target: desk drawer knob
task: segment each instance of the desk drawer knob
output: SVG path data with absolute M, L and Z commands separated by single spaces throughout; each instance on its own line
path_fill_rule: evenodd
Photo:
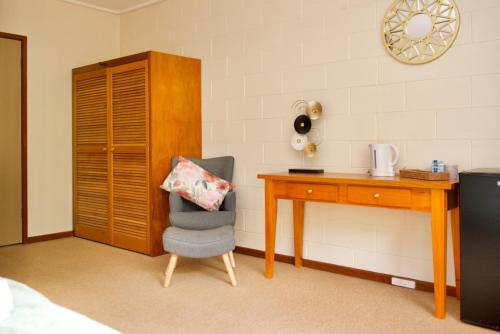
M 312 189 L 308 189 L 307 192 L 308 194 L 312 194 L 313 192 L 313 190 Z
M 376 193 L 372 196 L 377 199 L 380 198 L 380 194 L 378 193 Z

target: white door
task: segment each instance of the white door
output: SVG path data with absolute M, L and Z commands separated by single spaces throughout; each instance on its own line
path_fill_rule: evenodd
M 0 38 L 0 246 L 14 244 L 22 242 L 22 184 L 21 127 L 21 41 L 12 39 Z

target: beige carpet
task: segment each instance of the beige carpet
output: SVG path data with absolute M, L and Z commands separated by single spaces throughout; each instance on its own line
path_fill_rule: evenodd
M 264 260 L 236 254 L 238 287 L 231 287 L 221 259 L 193 260 L 181 258 L 169 288 L 162 288 L 163 274 L 169 255 L 154 258 L 76 238 L 68 238 L 59 240 L 0 248 L 0 275 L 23 282 L 43 293 L 55 302 L 84 314 L 126 333 L 346 333 L 494 333 L 490 331 L 459 322 L 459 302 L 451 297 L 447 299 L 448 315 L 444 321 L 433 318 L 433 294 L 406 289 L 306 268 L 296 269 L 292 265 L 276 263 L 274 279 L 268 280 L 263 277 Z

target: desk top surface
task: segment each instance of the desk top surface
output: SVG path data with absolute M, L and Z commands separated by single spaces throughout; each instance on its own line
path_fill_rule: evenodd
M 309 173 L 294 173 L 282 172 L 280 173 L 259 174 L 257 178 L 268 180 L 276 180 L 309 183 L 332 184 L 349 184 L 375 186 L 398 187 L 414 188 L 437 189 L 441 189 L 450 190 L 455 188 L 459 182 L 458 180 L 441 181 L 431 181 L 406 178 L 400 178 L 399 176 L 391 177 L 374 177 L 367 174 L 341 173 L 307 174 Z

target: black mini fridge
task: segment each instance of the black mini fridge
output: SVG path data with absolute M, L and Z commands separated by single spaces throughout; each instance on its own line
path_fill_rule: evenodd
M 460 173 L 460 234 L 461 256 L 461 320 L 468 323 L 493 329 L 500 330 L 500 169 L 477 169 Z

